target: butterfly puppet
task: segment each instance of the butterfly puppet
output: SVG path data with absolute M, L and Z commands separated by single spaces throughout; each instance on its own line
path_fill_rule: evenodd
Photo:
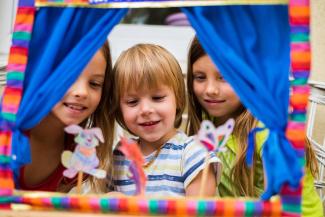
M 226 149 L 225 145 L 231 134 L 233 130 L 235 123 L 234 119 L 228 119 L 226 123 L 216 128 L 212 122 L 207 120 L 202 121 L 200 129 L 197 135 L 197 140 L 209 151 L 213 151 L 216 153 L 225 151 Z

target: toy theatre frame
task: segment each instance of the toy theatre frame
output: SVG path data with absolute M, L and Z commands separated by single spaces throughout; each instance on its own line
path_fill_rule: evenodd
M 27 204 L 34 208 L 96 212 L 111 212 L 119 214 L 152 215 L 211 216 L 301 216 L 301 189 L 305 163 L 304 150 L 306 109 L 309 92 L 307 83 L 310 71 L 309 18 L 309 0 L 219 0 L 150 0 L 20 0 L 19 2 L 7 69 L 7 81 L 1 101 L 0 136 L 0 207 L 10 209 L 16 204 Z M 202 45 L 239 96 L 242 102 L 269 130 L 269 136 L 263 147 L 263 159 L 266 172 L 267 184 L 264 193 L 260 199 L 246 198 L 229 199 L 217 198 L 149 198 L 127 197 L 109 197 L 102 195 L 79 196 L 56 193 L 22 192 L 14 189 L 14 174 L 16 169 L 30 161 L 29 143 L 23 132 L 35 126 L 51 109 L 76 79 L 93 55 L 101 46 L 114 26 L 119 23 L 130 7 L 179 7 L 186 14 Z M 250 142 L 249 148 L 254 148 L 254 142 Z M 280 196 L 269 200 L 274 195 Z M 289 75 L 293 78 L 289 82 Z

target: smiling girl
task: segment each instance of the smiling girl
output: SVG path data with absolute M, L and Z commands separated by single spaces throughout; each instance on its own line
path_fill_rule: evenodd
M 75 82 L 67 91 L 62 99 L 55 105 L 50 113 L 36 126 L 28 132 L 31 146 L 31 163 L 23 167 L 20 171 L 18 183 L 20 189 L 27 190 L 58 191 L 66 192 L 76 185 L 75 180 L 64 178 L 63 175 L 64 168 L 61 162 L 61 155 L 64 150 L 74 150 L 74 145 L 73 138 L 64 132 L 64 128 L 71 124 L 79 124 L 84 127 L 100 127 L 103 133 L 105 142 L 100 144 L 97 151 L 100 163 L 99 167 L 104 168 L 110 172 L 112 166 L 108 162 L 111 158 L 111 153 L 113 140 L 114 120 L 110 120 L 108 117 L 107 93 L 102 90 L 106 88 L 109 79 L 108 74 L 112 69 L 110 50 L 107 41 L 102 48 L 96 53 Z M 106 181 L 94 179 L 93 177 L 86 177 L 89 181 L 92 192 L 102 192 L 106 191 Z
M 260 197 L 264 190 L 264 174 L 262 156 L 262 150 L 263 144 L 268 135 L 268 131 L 264 130 L 256 133 L 255 141 L 256 145 L 254 152 L 253 162 L 252 167 L 248 167 L 245 162 L 247 153 L 248 139 L 249 132 L 254 128 L 263 124 L 258 122 L 246 108 L 242 104 L 238 96 L 231 86 L 223 77 L 220 71 L 211 59 L 206 53 L 196 37 L 192 41 L 189 51 L 188 58 L 188 69 L 187 78 L 189 105 L 189 120 L 187 124 L 187 128 L 189 135 L 197 133 L 202 120 L 209 119 L 214 123 L 216 127 L 224 123 L 228 118 L 235 118 L 235 126 L 232 134 L 226 144 L 226 151 L 218 154 L 223 164 L 223 169 L 220 184 L 218 188 L 219 196 L 224 197 L 237 197 L 241 196 L 250 197 Z M 314 154 L 308 142 L 306 148 L 307 158 L 306 173 L 304 177 L 302 195 L 302 216 L 323 216 L 322 204 L 313 184 L 314 175 L 316 175 L 317 167 Z

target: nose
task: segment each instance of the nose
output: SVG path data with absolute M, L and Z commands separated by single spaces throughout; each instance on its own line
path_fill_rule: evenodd
M 153 110 L 152 102 L 151 104 L 150 100 L 141 100 L 140 105 L 140 109 L 141 115 L 148 115 L 152 113 L 154 109 Z
M 207 95 L 218 95 L 219 91 L 219 86 L 218 82 L 214 80 L 210 80 L 210 82 L 209 80 L 206 87 L 206 91 Z
M 87 82 L 84 80 L 80 78 L 78 78 L 78 80 L 70 87 L 69 91 L 74 97 L 79 98 L 87 98 L 88 94 L 88 89 Z

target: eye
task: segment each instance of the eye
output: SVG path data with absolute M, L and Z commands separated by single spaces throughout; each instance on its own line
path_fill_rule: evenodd
M 154 96 L 151 98 L 155 101 L 161 101 L 167 96 L 156 95 L 158 96 Z
M 206 78 L 206 76 L 202 74 L 194 74 L 193 76 L 193 80 L 197 81 L 201 82 L 199 81 L 204 81 Z
M 138 99 L 128 99 L 126 102 L 127 105 L 133 107 L 131 106 L 136 106 L 138 102 Z
M 95 89 L 100 88 L 104 87 L 103 86 L 103 82 L 101 81 L 92 80 L 90 81 L 89 82 L 90 86 Z
M 217 78 L 217 80 L 221 81 L 225 81 L 222 75 L 218 75 Z

